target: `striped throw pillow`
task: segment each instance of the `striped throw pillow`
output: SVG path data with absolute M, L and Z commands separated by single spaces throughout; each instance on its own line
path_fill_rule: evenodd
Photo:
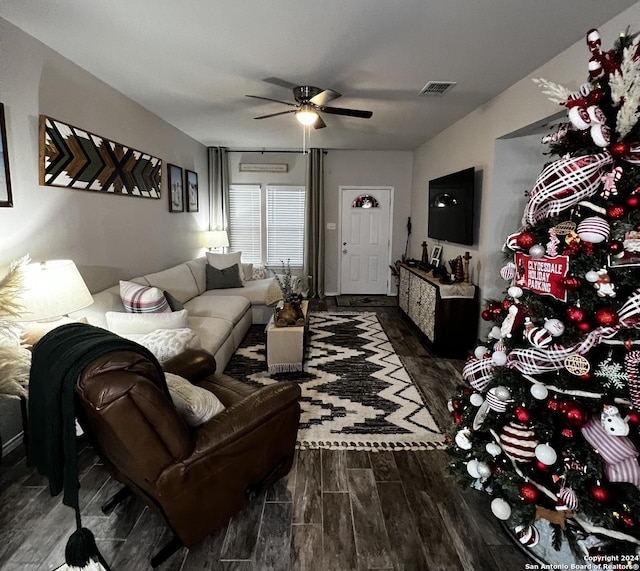
M 124 281 L 120 281 L 120 296 L 126 311 L 130 313 L 163 313 L 171 311 L 163 292 L 159 289 L 155 287 L 144 286 L 133 282 Z

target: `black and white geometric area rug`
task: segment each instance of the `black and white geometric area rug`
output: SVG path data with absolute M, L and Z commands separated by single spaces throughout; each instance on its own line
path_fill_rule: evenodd
M 303 372 L 271 374 L 266 371 L 263 328 L 253 326 L 240 347 L 225 369 L 226 374 L 257 387 L 287 380 L 299 383 L 302 391 L 301 405 L 302 411 L 297 448 L 320 448 L 376 451 L 381 450 L 417 450 L 444 448 L 444 437 L 424 403 L 422 397 L 393 348 L 375 313 L 339 313 L 317 312 L 309 315 L 309 331 Z

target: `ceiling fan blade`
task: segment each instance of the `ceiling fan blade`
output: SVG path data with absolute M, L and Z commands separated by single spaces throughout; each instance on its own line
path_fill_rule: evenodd
M 333 100 L 341 97 L 341 94 L 331 89 L 326 89 L 309 99 L 309 102 L 315 105 L 323 106 Z
M 369 111 L 353 109 L 330 107 L 321 107 L 320 110 L 327 113 L 340 115 L 347 116 L 363 118 L 372 118 L 373 112 Z
M 284 111 L 265 115 L 253 118 L 256 119 L 261 119 L 273 117 L 277 116 L 296 112 L 296 110 L 286 110 L 288 111 Z
M 262 80 L 267 83 L 288 89 L 293 90 L 297 85 L 287 81 L 280 78 L 274 77 L 269 77 Z
M 318 117 L 314 123 L 313 122 L 314 129 L 321 129 L 326 127 L 327 126 L 323 119 L 322 119 L 319 114 Z
M 270 98 L 266 97 L 251 95 L 246 95 L 246 97 L 275 102 L 291 106 L 297 107 L 297 104 L 284 101 Z

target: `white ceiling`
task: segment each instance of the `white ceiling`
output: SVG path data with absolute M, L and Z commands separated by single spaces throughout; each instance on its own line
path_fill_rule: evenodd
M 287 82 L 333 89 L 344 95 L 329 105 L 372 110 L 374 116 L 369 120 L 324 114 L 327 129 L 311 131 L 311 146 L 340 149 L 405 150 L 415 148 L 585 36 L 586 30 L 600 25 L 636 2 L 631 0 L 296 0 L 0 0 L 0 15 L 205 145 L 223 145 L 234 148 L 298 149 L 302 143 L 302 129 L 292 114 L 261 120 L 252 117 L 287 110 L 287 106 L 244 97 L 248 93 L 293 102 L 291 91 L 263 80 L 274 77 Z M 418 92 L 430 80 L 458 82 L 443 98 L 419 97 Z M 588 55 L 585 44 L 585 80 Z M 605 38 L 603 43 L 610 45 L 614 38 Z

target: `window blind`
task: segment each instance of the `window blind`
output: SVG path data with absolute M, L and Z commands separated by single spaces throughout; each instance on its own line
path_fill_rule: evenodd
M 288 259 L 291 267 L 302 267 L 304 250 L 304 229 L 305 191 L 304 187 L 284 186 L 268 186 L 266 200 L 267 265 L 279 267 L 283 261 L 286 265 Z
M 243 263 L 262 263 L 261 217 L 261 189 L 259 185 L 230 185 L 229 192 L 229 231 L 230 251 L 234 252 L 241 251 Z

